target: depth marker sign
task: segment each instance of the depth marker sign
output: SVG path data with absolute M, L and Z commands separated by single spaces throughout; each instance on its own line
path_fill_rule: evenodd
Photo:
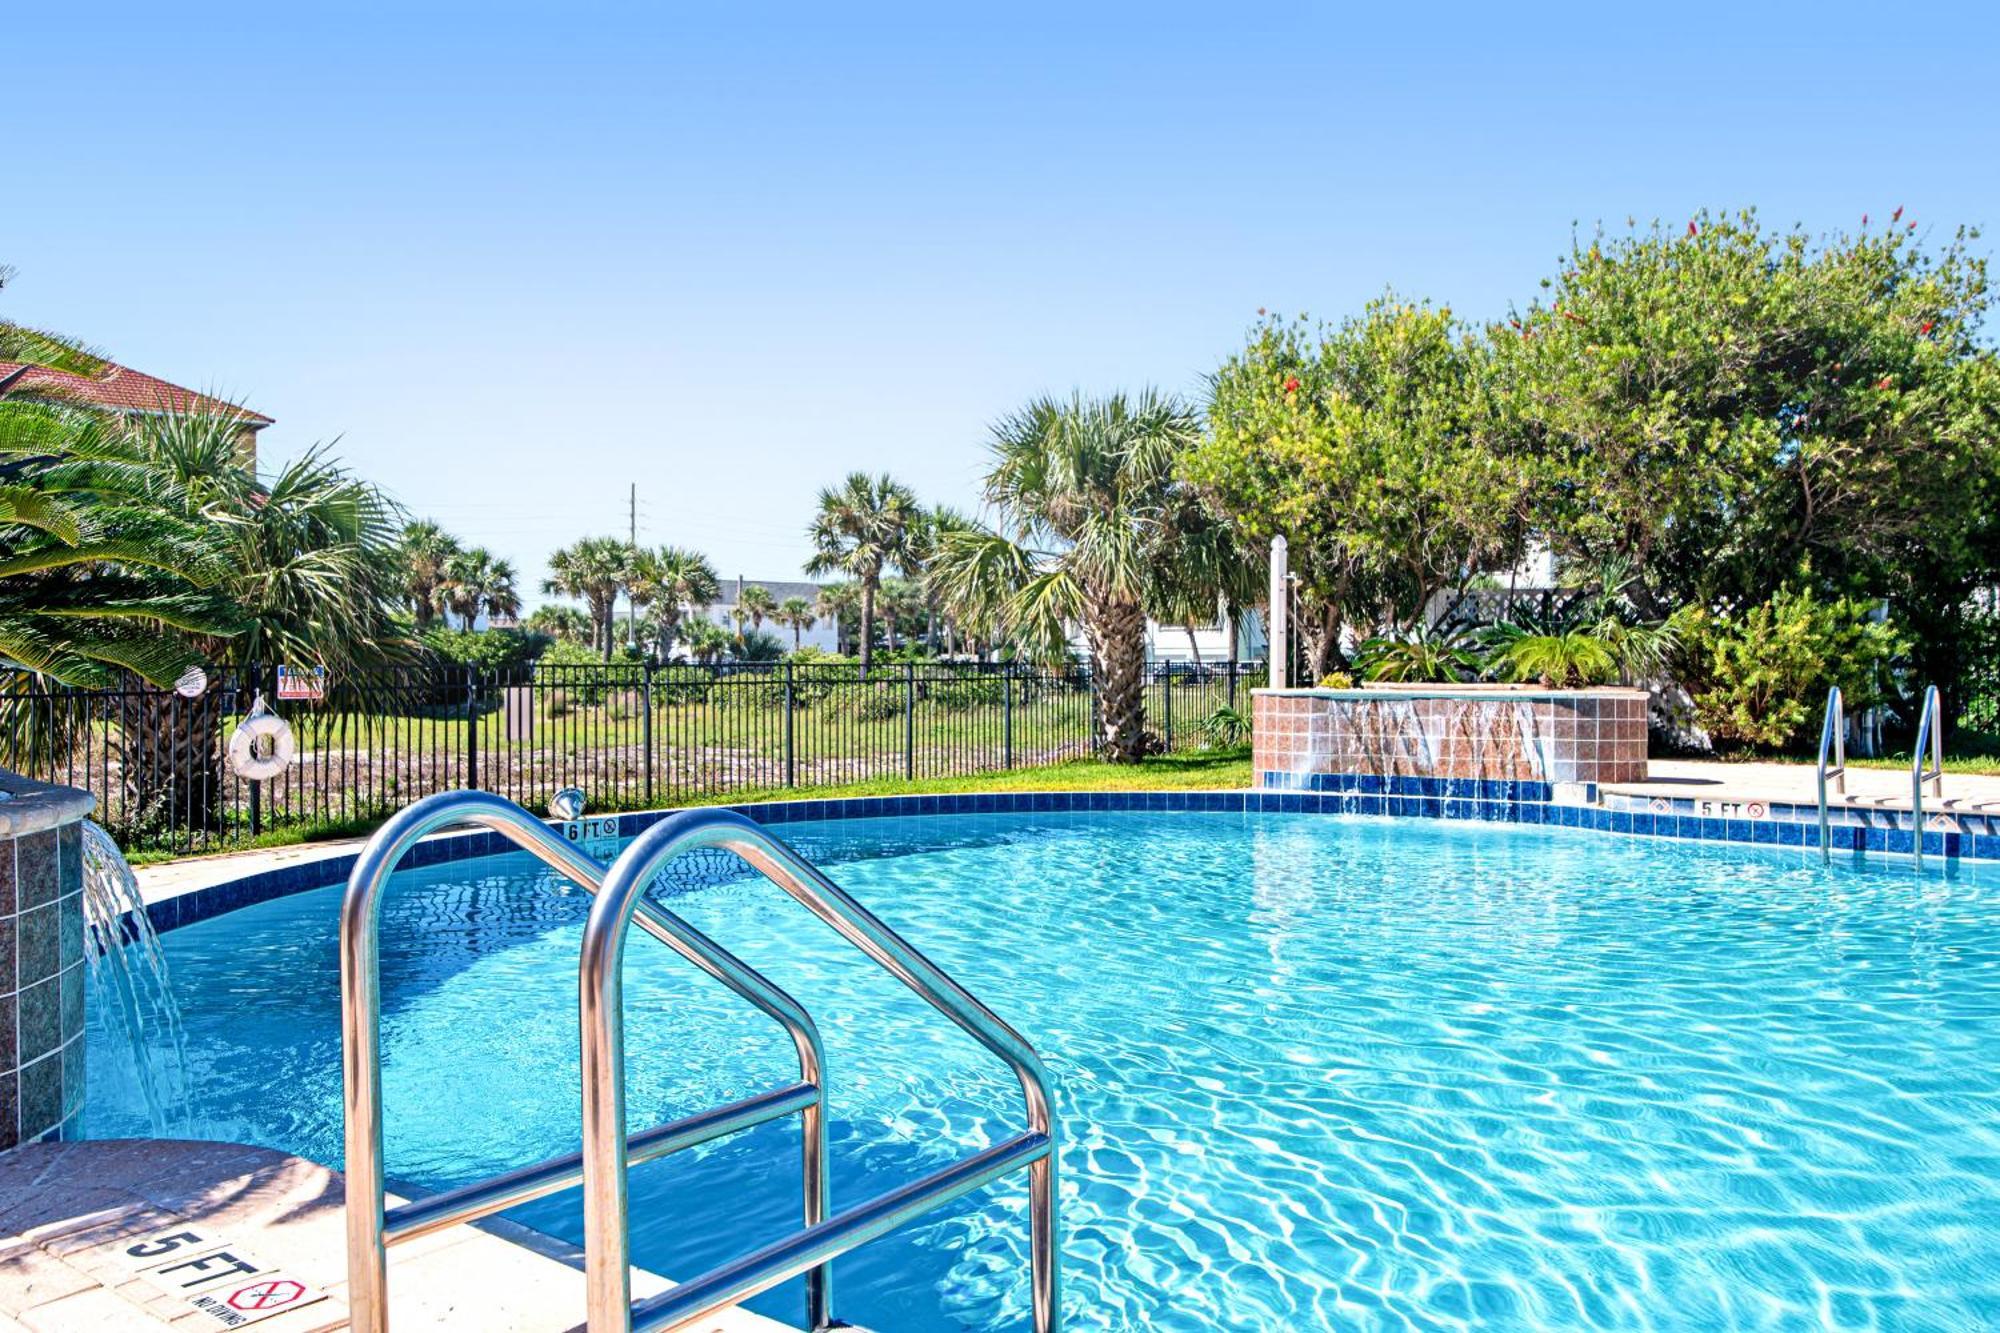
M 288 1274 L 280 1272 L 264 1274 L 211 1290 L 190 1298 L 189 1303 L 194 1309 L 208 1315 L 222 1327 L 234 1329 L 314 1303 L 325 1298 L 325 1293 Z

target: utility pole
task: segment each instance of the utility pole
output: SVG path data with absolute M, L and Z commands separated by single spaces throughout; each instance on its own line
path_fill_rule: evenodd
M 630 484 L 628 510 L 628 543 L 633 552 L 637 552 L 636 529 L 636 482 Z M 628 585 L 628 621 L 627 648 L 632 648 L 636 642 L 636 602 Z

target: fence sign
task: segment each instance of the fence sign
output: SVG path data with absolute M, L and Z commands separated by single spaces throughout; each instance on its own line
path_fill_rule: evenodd
M 563 821 L 560 826 L 561 832 L 566 839 L 594 858 L 615 856 L 619 850 L 618 817 L 608 816 Z
M 324 699 L 327 679 L 325 666 L 318 666 L 308 669 L 279 665 L 277 669 L 277 697 L 281 700 L 300 700 L 319 701 Z

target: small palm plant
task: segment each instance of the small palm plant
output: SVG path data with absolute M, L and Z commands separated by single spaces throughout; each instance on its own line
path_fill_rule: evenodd
M 1555 634 L 1522 634 L 1507 640 L 1490 659 L 1496 675 L 1513 682 L 1536 682 L 1547 688 L 1575 688 L 1608 683 L 1618 676 L 1618 659 L 1610 644 L 1600 635 L 1578 629 Z
M 1390 683 L 1459 683 L 1477 678 L 1482 664 L 1470 641 L 1461 635 L 1421 629 L 1404 633 L 1377 635 L 1362 642 L 1356 652 L 1356 668 L 1365 681 Z

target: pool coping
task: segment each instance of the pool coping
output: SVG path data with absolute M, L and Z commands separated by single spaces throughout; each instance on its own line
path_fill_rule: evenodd
M 1120 813 L 1317 814 L 1427 819 L 1585 829 L 1620 835 L 1798 849 L 1817 847 L 1817 808 L 1789 802 L 1749 802 L 1765 809 L 1753 816 L 1747 808 L 1701 810 L 1745 804 L 1684 798 L 1643 800 L 1611 790 L 1511 781 L 1323 775 L 1311 787 L 1279 786 L 1286 775 L 1266 774 L 1272 784 L 1248 789 L 1107 792 L 1099 791 L 1006 792 L 886 796 L 756 802 L 718 807 L 681 807 L 594 817 L 592 822 L 616 820 L 618 838 L 627 838 L 685 808 L 727 808 L 766 825 L 917 816 Z M 147 914 L 155 930 L 162 933 L 252 905 L 345 882 L 359 856 L 356 850 L 309 857 L 207 885 L 183 885 L 147 898 Z M 1909 812 L 1848 806 L 1832 811 L 1831 842 L 1837 852 L 1907 856 L 1911 850 L 1911 832 L 1894 824 Z M 478 831 L 439 834 L 414 846 L 400 868 L 418 868 L 518 851 L 500 833 Z M 1978 834 L 1933 827 L 1924 834 L 1924 853 L 1950 860 L 2000 860 L 2000 818 Z

